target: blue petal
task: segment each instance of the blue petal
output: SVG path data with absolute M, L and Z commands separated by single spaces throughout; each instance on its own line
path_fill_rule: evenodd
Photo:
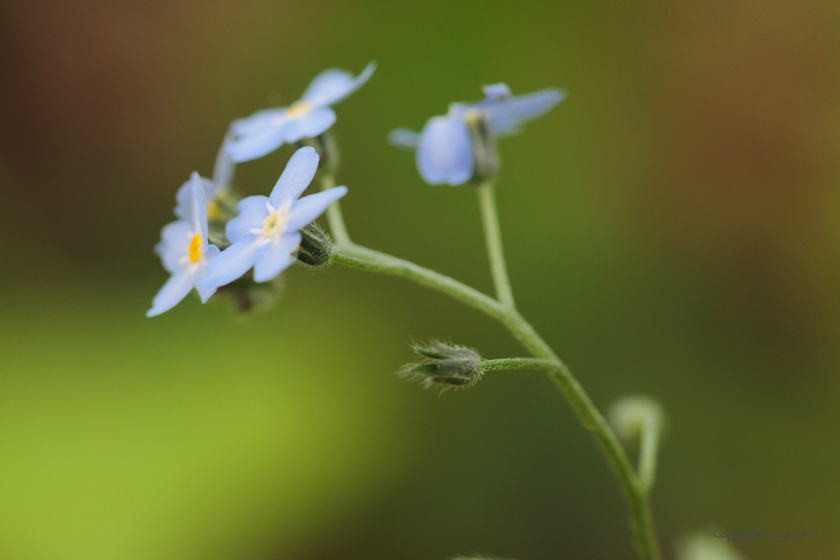
M 272 191 L 269 198 L 272 206 L 276 209 L 284 202 L 289 199 L 297 199 L 307 187 L 313 178 L 317 170 L 320 158 L 314 148 L 307 146 L 296 151 L 290 159 Z
M 329 129 L 336 120 L 336 116 L 333 110 L 328 107 L 317 107 L 310 110 L 298 117 L 290 119 L 283 127 L 283 138 L 286 143 L 294 143 L 306 138 L 316 137 Z
M 195 285 L 202 289 L 218 288 L 233 281 L 245 274 L 254 264 L 265 246 L 259 243 L 264 238 L 253 234 L 249 234 L 220 253 L 206 268 L 206 276 Z
M 175 214 L 180 220 L 193 221 L 193 191 L 192 193 L 193 176 L 180 187 L 176 195 L 176 203 Z M 212 199 L 215 195 L 217 188 L 216 184 L 211 180 L 204 178 L 200 178 L 201 183 L 207 200 Z
M 257 282 L 264 282 L 270 280 L 279 274 L 294 262 L 295 258 L 293 255 L 298 251 L 301 240 L 301 234 L 296 231 L 289 233 L 285 233 L 276 238 L 268 245 L 257 259 L 254 269 L 254 280 Z
M 155 246 L 155 252 L 161 259 L 164 267 L 168 272 L 173 273 L 182 269 L 181 260 L 188 255 L 188 250 L 193 234 L 192 225 L 186 221 L 180 220 L 168 224 L 164 226 L 161 232 L 161 242 Z
M 251 116 L 233 121 L 230 128 L 234 135 L 245 135 L 260 134 L 271 128 L 275 128 L 285 120 L 286 108 L 271 108 L 255 112 Z
M 450 116 L 446 117 L 437 116 L 429 120 L 421 133 L 417 147 L 416 160 L 420 175 L 426 183 L 433 185 L 446 183 L 452 186 L 460 185 L 472 177 L 474 169 L 473 151 L 469 134 L 466 126 L 460 118 Z
M 153 299 L 152 306 L 146 313 L 147 318 L 159 315 L 169 310 L 179 303 L 190 291 L 194 285 L 193 277 L 188 270 L 183 270 L 172 274 Z
M 227 190 L 231 183 L 234 175 L 235 165 L 229 153 L 228 148 L 233 138 L 231 134 L 227 134 L 218 153 L 214 168 L 212 181 L 219 190 Z M 208 199 L 212 198 L 210 195 Z
M 475 104 L 474 107 L 479 108 L 486 114 L 492 131 L 495 135 L 502 136 L 516 133 L 518 125 L 536 118 L 542 115 L 564 99 L 565 91 L 554 89 L 546 89 L 540 91 L 499 101 L 488 101 Z
M 363 85 L 371 76 L 376 68 L 376 64 L 371 61 L 358 77 L 354 79 L 350 73 L 336 69 L 330 69 L 321 73 L 312 81 L 303 95 L 301 99 L 315 106 L 325 106 L 334 104 L 351 94 Z
M 228 222 L 226 226 L 226 236 L 231 243 L 235 243 L 244 237 L 249 234 L 250 230 L 256 228 L 262 228 L 264 220 L 268 216 L 269 212 L 266 205 L 269 201 L 268 197 L 262 196 L 251 196 L 243 199 L 238 203 L 239 215 Z
M 206 247 L 208 243 L 207 234 L 208 228 L 207 221 L 207 207 L 204 186 L 202 179 L 197 172 L 193 172 L 191 178 L 193 202 L 193 211 L 192 220 L 194 232 L 200 232 L 202 243 L 202 247 Z
M 220 254 L 220 250 L 214 245 L 209 245 L 204 254 L 205 262 L 209 264 L 212 261 Z M 203 304 L 215 293 L 216 289 L 215 287 L 211 288 L 202 288 L 195 286 Z M 197 283 L 206 276 L 206 265 L 196 273 L 194 277 L 194 283 Z
M 313 221 L 325 211 L 332 202 L 341 198 L 348 192 L 346 186 L 339 186 L 319 193 L 310 195 L 302 198 L 294 204 L 290 213 L 286 225 L 287 231 L 295 231 L 300 229 Z
M 396 128 L 391 131 L 388 136 L 388 140 L 391 145 L 404 148 L 413 149 L 417 146 L 419 138 L 419 134 L 416 132 L 407 128 Z
M 228 152 L 234 164 L 256 159 L 264 156 L 272 152 L 284 144 L 284 125 L 276 125 L 265 128 L 257 132 L 242 135 L 238 136 L 231 141 L 228 147 Z

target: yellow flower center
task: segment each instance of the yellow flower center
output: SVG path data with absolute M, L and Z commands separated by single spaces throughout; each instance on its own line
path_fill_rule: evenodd
M 286 110 L 286 115 L 291 118 L 299 117 L 309 112 L 312 108 L 310 104 L 306 101 L 299 101 L 294 104 Z
M 269 215 L 264 220 L 262 233 L 266 237 L 273 237 L 282 233 L 288 219 L 289 211 L 291 208 L 291 201 L 288 201 L 275 210 L 269 207 L 270 211 Z
M 188 251 L 188 256 L 190 261 L 194 263 L 198 261 L 201 256 L 201 251 L 202 239 L 200 235 L 195 235 L 192 239 Z

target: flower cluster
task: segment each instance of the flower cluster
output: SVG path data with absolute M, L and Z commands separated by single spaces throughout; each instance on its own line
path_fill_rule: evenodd
M 376 69 L 373 62 L 356 78 L 346 72 L 334 69 L 324 71 L 313 80 L 300 100 L 289 107 L 264 110 L 232 123 L 219 151 L 212 180 L 195 174 L 177 191 L 175 213 L 178 220 L 164 227 L 156 251 L 171 276 L 155 297 L 147 316 L 156 316 L 174 307 L 195 287 L 204 303 L 221 287 L 241 277 L 252 268 L 254 282 L 265 282 L 273 279 L 296 260 L 302 241 L 301 230 L 322 214 L 331 203 L 345 195 L 348 190 L 343 186 L 300 198 L 314 177 L 319 166 L 319 154 L 311 147 L 302 147 L 293 155 L 269 196 L 249 196 L 237 202 L 230 189 L 235 164 L 265 156 L 286 143 L 294 143 L 321 135 L 331 127 L 337 118 L 330 106 L 351 94 L 365 83 Z
M 219 151 L 212 179 L 204 178 L 195 173 L 177 192 L 175 214 L 178 220 L 164 227 L 156 251 L 171 276 L 158 293 L 147 316 L 155 316 L 173 308 L 195 287 L 204 303 L 220 288 L 234 282 L 253 268 L 252 282 L 269 282 L 297 260 L 310 264 L 321 264 L 329 253 L 328 236 L 314 227 L 307 228 L 329 205 L 348 193 L 344 185 L 300 198 L 318 171 L 320 158 L 331 141 L 325 134 L 337 119 L 331 107 L 364 85 L 375 71 L 375 63 L 370 63 L 357 77 L 338 69 L 325 70 L 312 81 L 299 100 L 287 107 L 265 109 L 232 123 Z M 514 134 L 521 124 L 542 115 L 565 97 L 561 90 L 549 89 L 515 97 L 504 83 L 484 86 L 485 99 L 476 103 L 452 103 L 446 116 L 432 117 L 419 134 L 407 129 L 394 129 L 389 137 L 392 144 L 415 149 L 419 174 L 426 183 L 457 185 L 491 177 L 498 166 L 494 138 Z M 301 147 L 294 153 L 269 196 L 249 196 L 238 201 L 231 188 L 236 164 L 263 157 L 285 144 L 313 144 L 321 147 L 321 154 L 311 146 Z

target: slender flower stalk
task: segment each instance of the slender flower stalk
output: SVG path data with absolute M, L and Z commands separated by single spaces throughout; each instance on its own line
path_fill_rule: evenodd
M 651 490 L 655 481 L 658 448 L 665 426 L 665 417 L 660 405 L 650 398 L 643 396 L 629 396 L 621 399 L 613 405 L 610 411 L 610 422 L 619 437 L 627 443 L 638 443 L 638 472 L 641 483 L 647 492 Z
M 640 445 L 638 472 L 641 484 L 646 492 L 650 492 L 655 482 L 657 459 L 661 433 L 661 429 L 658 424 L 658 420 L 651 420 L 657 424 L 647 424 L 643 427 Z
M 488 257 L 490 262 L 493 281 L 497 297 L 504 307 L 515 308 L 512 290 L 509 279 L 504 254 L 495 196 L 495 187 L 491 180 L 479 185 L 476 189 L 488 252 Z
M 332 234 L 338 244 L 347 244 L 351 242 L 338 201 L 335 201 L 328 207 L 326 211 Z M 328 191 L 336 186 L 335 178 L 332 172 L 324 170 L 321 175 L 321 191 Z

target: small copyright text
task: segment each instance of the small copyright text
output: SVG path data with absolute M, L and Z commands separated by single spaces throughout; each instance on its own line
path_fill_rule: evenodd
M 713 537 L 721 539 L 725 538 L 729 542 L 735 542 L 742 540 L 747 542 L 760 539 L 775 539 L 779 538 L 792 539 L 811 539 L 815 538 L 815 533 L 806 531 L 778 531 L 770 530 L 758 531 L 751 529 L 750 531 L 732 532 L 728 532 L 717 530 L 713 531 Z

